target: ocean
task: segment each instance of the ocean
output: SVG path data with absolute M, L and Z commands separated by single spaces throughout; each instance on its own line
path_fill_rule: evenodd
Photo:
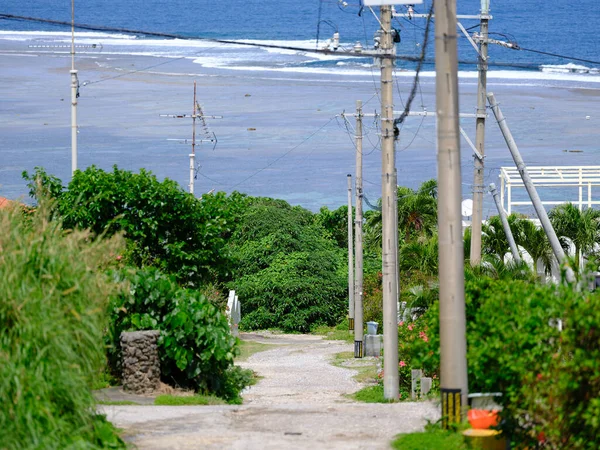
M 378 25 L 374 14 L 356 1 L 318 0 L 300 2 L 265 0 L 198 1 L 182 0 L 78 0 L 74 16 L 77 23 L 176 34 L 191 38 L 212 38 L 305 48 L 305 51 L 218 44 L 208 41 L 151 38 L 119 32 L 76 31 L 77 53 L 77 63 L 80 71 L 82 163 L 108 167 L 114 163 L 126 168 L 149 167 L 160 177 L 168 176 L 187 186 L 187 150 L 171 149 L 165 162 L 165 138 L 158 137 L 155 125 L 141 125 L 123 117 L 111 125 L 107 116 L 86 118 L 85 107 L 95 101 L 98 111 L 107 106 L 96 94 L 123 96 L 129 90 L 123 83 L 149 83 L 147 76 L 169 76 L 177 95 L 164 94 L 165 102 L 154 109 L 143 106 L 158 124 L 157 114 L 188 107 L 190 76 L 204 76 L 215 92 L 200 91 L 206 114 L 223 114 L 223 120 L 210 122 L 210 129 L 220 137 L 215 151 L 207 151 L 200 170 L 202 189 L 242 190 L 252 194 L 276 196 L 315 210 L 324 205 L 335 207 L 345 202 L 345 173 L 353 171 L 349 135 L 352 126 L 336 115 L 345 110 L 352 111 L 355 99 L 361 98 L 376 111 L 378 70 L 370 59 L 350 57 L 343 52 L 357 43 L 370 48 Z M 522 123 L 533 106 L 526 105 L 528 95 L 544 100 L 535 111 L 543 110 L 547 117 L 530 118 L 540 127 L 535 136 L 525 136 L 525 154 L 538 164 L 565 164 L 564 153 L 568 148 L 584 149 L 578 161 L 567 163 L 592 165 L 598 160 L 597 103 L 600 81 L 600 37 L 600 4 L 597 0 L 498 2 L 491 1 L 490 38 L 517 43 L 524 51 L 490 45 L 489 87 L 512 94 L 517 120 L 515 129 L 524 133 L 533 128 Z M 52 102 L 60 68 L 67 63 L 70 39 L 69 27 L 26 21 L 0 20 L 0 107 L 0 132 L 4 139 L 0 151 L 0 195 L 13 198 L 27 193 L 19 172 L 37 165 L 53 167 L 65 181 L 70 173 L 62 166 L 70 154 L 43 159 L 43 149 L 53 155 L 60 149 L 69 150 L 68 122 L 57 124 L 47 140 L 34 137 L 25 113 L 27 102 Z M 416 121 L 406 125 L 407 138 L 399 144 L 399 183 L 414 187 L 435 175 L 434 124 Z M 0 13 L 70 21 L 70 0 L 41 0 L 28 2 L 3 0 Z M 393 25 L 401 32 L 398 55 L 419 56 L 423 39 L 424 19 L 395 18 Z M 461 91 L 472 101 L 477 74 L 476 55 L 467 38 L 459 39 Z M 434 109 L 433 26 L 415 109 Z M 396 68 L 397 104 L 400 108 L 407 96 L 414 76 L 414 63 L 399 61 Z M 377 129 L 372 123 L 370 137 L 374 153 L 365 168 L 373 201 L 378 197 Z M 220 88 L 231 82 L 239 92 L 255 89 L 263 96 L 261 103 L 250 107 Z M 34 100 L 11 88 L 21 74 L 31 75 L 42 95 Z M 340 55 L 315 54 L 308 51 L 326 44 L 336 29 L 340 34 Z M 504 154 L 491 154 L 487 180 L 496 181 L 499 166 L 511 164 Z M 469 196 L 473 164 L 465 144 L 463 173 L 465 198 Z M 480 0 L 458 0 L 458 14 L 479 14 Z M 51 73 L 44 90 L 44 76 L 32 76 L 41 68 L 26 61 L 28 56 L 36 56 Z M 582 128 L 569 124 L 556 126 L 565 115 L 571 120 L 588 117 Z M 143 155 L 130 147 L 134 138 L 148 146 Z M 91 150 L 113 145 L 112 152 L 85 154 L 86 144 Z M 415 12 L 428 12 L 430 0 L 415 6 Z M 259 137 L 246 138 L 251 125 L 257 125 Z M 565 113 L 566 102 L 573 100 L 577 113 Z M 188 128 L 180 124 L 172 138 L 188 133 Z M 463 26 L 476 31 L 477 21 L 466 19 Z M 542 154 L 541 139 L 553 152 Z M 569 93 L 576 91 L 588 94 L 572 99 Z M 491 144 L 501 147 L 501 139 L 490 137 Z M 181 153 L 181 161 L 172 162 L 173 152 Z M 68 117 L 67 101 L 59 114 Z M 341 145 L 345 146 L 342 169 L 340 163 Z M 562 58 L 550 54 L 569 56 L 583 61 Z M 238 127 L 231 120 L 250 124 Z M 323 181 L 323 177 L 337 177 L 335 181 Z M 278 92 L 273 96 L 262 95 L 271 90 Z M 284 134 L 275 124 L 288 128 Z M 289 106 L 278 103 L 287 98 Z M 399 13 L 406 7 L 396 6 Z

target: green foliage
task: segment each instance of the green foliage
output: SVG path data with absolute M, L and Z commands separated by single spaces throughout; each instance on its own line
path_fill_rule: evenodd
M 383 299 L 382 286 L 382 275 L 381 271 L 376 273 L 366 274 L 363 281 L 363 318 L 365 323 L 371 321 L 377 322 L 379 325 L 383 324 L 383 308 L 382 303 Z
M 470 448 L 465 442 L 461 434 L 454 431 L 449 431 L 431 426 L 424 432 L 398 435 L 392 443 L 392 448 L 400 450 L 466 450 Z
M 344 253 L 314 220 L 313 215 L 308 211 L 288 204 L 253 203 L 242 218 L 232 240 L 232 253 L 235 267 L 234 276 L 235 280 L 229 284 L 243 300 L 242 320 L 240 327 L 246 329 L 278 328 L 290 332 L 307 332 L 316 324 L 335 325 L 346 312 L 347 279 Z
M 95 400 L 89 387 L 96 374 L 101 372 L 105 363 L 102 332 L 106 322 L 105 312 L 108 294 L 118 288 L 103 275 L 103 270 L 123 245 L 118 236 L 110 240 L 90 241 L 88 232 L 63 233 L 60 222 L 49 221 L 46 205 L 42 203 L 36 212 L 26 218 L 16 211 L 0 211 L 0 352 L 0 398 L 2 402 L 0 417 L 0 446 L 4 448 L 37 448 L 52 449 L 75 448 L 124 448 L 124 444 L 111 424 L 95 413 Z
M 575 248 L 575 267 L 578 268 L 581 255 L 592 253 L 594 249 L 594 245 L 600 241 L 600 211 L 589 208 L 581 211 L 571 203 L 567 203 L 556 207 L 549 212 L 549 217 L 564 250 L 568 254 L 571 243 Z
M 376 384 L 378 385 L 368 386 L 361 389 L 352 395 L 355 400 L 366 403 L 390 403 L 394 401 L 384 399 L 384 392 L 382 384 Z
M 515 279 L 493 279 L 467 272 L 466 305 L 469 391 L 474 392 L 502 392 L 502 427 L 515 443 L 533 448 L 543 442 L 546 448 L 563 448 L 589 449 L 597 447 L 597 437 L 600 433 L 599 409 L 600 401 L 600 332 L 600 295 L 578 293 L 569 285 L 542 285 Z M 421 328 L 429 340 L 400 338 L 406 345 L 399 350 L 407 350 L 412 366 L 435 372 L 439 364 L 439 303 L 435 304 L 413 324 L 414 333 Z M 564 331 L 560 331 L 556 325 L 559 318 L 563 321 Z
M 199 292 L 180 288 L 171 277 L 163 274 L 156 269 L 150 268 L 132 273 L 120 274 L 130 283 L 130 291 L 117 296 L 112 300 L 110 311 L 111 315 L 111 326 L 108 334 L 111 346 L 109 352 L 112 367 L 118 372 L 119 352 L 119 337 L 122 331 L 131 331 L 149 329 L 157 329 L 161 331 L 159 346 L 161 361 L 161 375 L 166 383 L 193 389 L 198 392 L 215 394 L 228 400 L 235 400 L 244 386 L 240 386 L 240 373 L 235 370 L 230 370 L 236 353 L 235 340 L 231 335 L 226 317 L 218 308 Z
M 553 342 L 546 354 L 547 366 L 537 373 L 530 371 L 522 377 L 529 389 L 522 394 L 525 395 L 523 413 L 531 418 L 525 430 L 530 443 L 542 442 L 546 448 L 559 449 L 594 449 L 598 447 L 600 431 L 600 295 L 595 293 L 581 296 L 570 295 L 564 305 L 564 330 L 557 341 Z
M 137 266 L 150 264 L 158 267 L 165 272 L 175 274 L 180 282 L 196 285 L 208 281 L 213 281 L 219 276 L 227 276 L 230 268 L 225 243 L 235 227 L 235 219 L 246 201 L 242 195 L 235 193 L 228 197 L 223 193 L 204 195 L 201 200 L 183 191 L 177 183 L 168 179 L 161 182 L 153 175 L 143 169 L 137 174 L 114 167 L 112 172 L 107 172 L 92 166 L 83 171 L 76 171 L 67 188 L 63 190 L 58 179 L 47 175 L 41 168 L 31 175 L 24 173 L 32 188 L 40 184 L 54 196 L 65 227 L 73 229 L 89 229 L 97 235 L 111 235 L 122 230 L 128 242 L 127 260 Z
M 222 405 L 226 403 L 225 401 L 217 397 L 213 396 L 202 395 L 184 396 L 178 396 L 168 395 L 164 394 L 157 397 L 154 402 L 154 405 L 167 406 L 178 406 L 201 405 Z
M 318 214 L 314 217 L 316 222 L 327 231 L 328 235 L 336 241 L 338 246 L 341 248 L 348 249 L 348 206 L 344 205 L 334 210 L 330 210 L 325 206 L 321 207 Z M 354 210 L 351 215 L 354 219 Z M 354 223 L 353 225 L 353 233 L 354 231 Z

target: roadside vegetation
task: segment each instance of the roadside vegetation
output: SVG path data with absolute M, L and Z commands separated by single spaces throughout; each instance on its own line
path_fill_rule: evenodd
M 91 413 L 87 388 L 81 388 L 85 414 L 74 414 L 75 425 L 43 422 L 46 409 L 16 408 L 29 398 L 49 398 L 36 392 L 63 385 L 51 377 L 25 383 L 22 368 L 36 361 L 56 373 L 76 373 L 71 386 L 92 386 L 120 379 L 119 335 L 122 331 L 160 329 L 161 374 L 165 383 L 193 390 L 198 398 L 217 397 L 229 403 L 239 403 L 241 390 L 253 381 L 253 374 L 233 364 L 240 355 L 240 342 L 230 335 L 226 317 L 227 290 L 235 289 L 242 303 L 241 330 L 276 329 L 286 332 L 316 332 L 330 338 L 354 339 L 347 329 L 347 207 L 313 213 L 280 200 L 251 197 L 236 192 L 208 194 L 197 200 L 170 180 L 160 181 L 149 172 L 105 171 L 92 167 L 76 173 L 68 185 L 38 168 L 34 174 L 24 174 L 41 206 L 47 197 L 53 206 L 38 213 L 13 213 L 4 226 L 0 263 L 3 279 L 14 280 L 0 288 L 14 290 L 2 297 L 1 319 L 9 325 L 3 336 L 1 357 L 11 359 L 7 370 L 18 378 L 1 378 L 5 397 L 13 400 L 2 425 L 16 420 L 15 437 L 32 421 L 40 426 L 39 442 L 66 426 L 101 448 L 103 439 L 116 439 L 110 425 Z M 563 205 L 551 210 L 550 217 L 565 250 L 574 256 L 569 263 L 578 274 L 577 287 L 550 283 L 546 277 L 554 271 L 550 249 L 544 232 L 520 215 L 508 217 L 519 248 L 533 260 L 533 267 L 511 263 L 508 245 L 498 218 L 492 217 L 483 228 L 483 260 L 478 267 L 465 266 L 470 391 L 502 392 L 502 428 L 516 446 L 589 449 L 600 433 L 600 353 L 600 295 L 587 292 L 589 270 L 599 269 L 594 257 L 600 242 L 600 212 Z M 402 399 L 410 394 L 410 369 L 420 369 L 433 379 L 434 395 L 439 386 L 437 187 L 432 179 L 416 189 L 398 187 L 400 299 L 406 306 L 398 328 Z M 364 294 L 364 320 L 382 323 L 381 257 L 381 211 L 376 207 L 365 213 Z M 44 342 L 46 327 L 61 327 L 66 346 L 87 345 L 59 360 L 38 358 L 63 341 Z M 38 268 L 41 258 L 62 260 L 49 244 L 53 240 L 72 249 L 56 272 Z M 41 316 L 62 312 L 55 322 L 36 329 L 23 315 Z M 90 305 L 77 298 L 88 278 L 107 285 L 86 297 Z M 72 252 L 85 244 L 91 249 L 109 248 L 89 260 Z M 81 338 L 67 343 L 69 330 L 79 337 L 78 321 L 94 322 Z M 39 286 L 39 302 L 26 291 L 25 277 L 37 277 L 31 286 Z M 367 402 L 378 398 L 380 387 L 376 384 L 363 393 Z M 61 307 L 49 312 L 45 297 L 59 296 Z M 5 238 L 22 229 L 22 247 Z M 465 233 L 465 256 L 469 254 L 470 232 Z M 17 351 L 15 342 L 33 342 Z M 75 362 L 76 353 L 87 359 L 84 363 Z M 26 263 L 9 262 L 20 256 Z M 53 402 L 63 397 L 52 395 Z

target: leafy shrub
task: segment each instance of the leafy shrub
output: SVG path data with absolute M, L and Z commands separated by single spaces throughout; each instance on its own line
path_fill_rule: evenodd
M 202 393 L 212 393 L 228 400 L 235 400 L 243 388 L 239 371 L 231 370 L 236 353 L 235 338 L 231 336 L 227 319 L 217 307 L 197 291 L 182 289 L 175 283 L 174 279 L 153 268 L 120 275 L 130 282 L 130 291 L 114 298 L 111 305 L 111 325 L 109 336 L 112 346 L 110 352 L 111 366 L 119 372 L 119 337 L 122 331 L 131 331 L 149 329 L 157 329 L 162 332 L 158 342 L 161 361 L 161 376 L 165 382 L 187 388 L 191 388 Z
M 466 304 L 469 390 L 473 392 L 502 392 L 502 427 L 515 442 L 533 448 L 543 442 L 546 448 L 595 448 L 600 430 L 600 369 L 598 345 L 600 341 L 600 296 L 577 293 L 571 286 L 540 285 L 518 280 L 495 280 L 485 277 L 470 277 L 466 284 Z M 435 303 L 418 321 L 426 326 L 431 349 L 418 340 L 408 348 L 411 361 L 430 371 L 439 366 L 439 303 Z M 556 325 L 561 318 L 565 328 L 561 332 Z
M 598 448 L 600 429 L 600 294 L 588 294 L 583 297 L 568 295 L 564 313 L 564 330 L 557 341 L 550 346 L 546 355 L 547 368 L 537 373 L 530 371 L 522 377 L 528 389 L 524 391 L 524 405 L 522 413 L 528 417 L 525 430 L 530 443 L 542 443 L 545 448 L 560 449 L 593 449 Z
M 242 321 L 240 326 L 246 329 L 279 328 L 285 331 L 308 332 L 313 326 L 321 324 L 334 325 L 345 315 L 347 308 L 347 275 L 344 254 L 314 220 L 313 214 L 302 208 L 290 206 L 286 203 L 260 200 L 252 204 L 242 218 L 232 240 L 234 279 L 229 285 L 231 289 L 235 289 L 242 301 Z
M 0 447 L 5 448 L 124 448 L 124 444 L 117 435 L 113 426 L 102 417 L 94 413 L 95 401 L 89 386 L 95 375 L 101 371 L 105 362 L 102 332 L 106 322 L 105 312 L 109 293 L 117 288 L 103 274 L 103 270 L 121 246 L 119 238 L 90 242 L 88 232 L 63 233 L 60 222 L 48 222 L 46 209 L 43 205 L 26 219 L 15 212 L 0 211 L 0 353 L 0 397 L 2 404 L 0 415 Z
M 196 285 L 228 275 L 230 269 L 226 241 L 235 227 L 235 221 L 245 201 L 241 194 L 235 192 L 228 198 L 224 193 L 206 194 L 200 200 L 184 191 L 176 182 L 166 179 L 161 182 L 150 172 L 141 169 L 139 173 L 134 173 L 114 167 L 112 172 L 106 172 L 92 165 L 84 171 L 76 171 L 67 188 L 63 188 L 60 180 L 47 174 L 38 167 L 33 175 L 25 174 L 34 195 L 38 183 L 56 199 L 57 207 L 66 228 L 75 229 L 89 229 L 97 235 L 110 235 L 121 230 L 128 241 L 127 261 L 139 266 L 151 264 L 168 273 L 175 274 L 180 282 Z
M 376 273 L 368 274 L 363 278 L 363 314 L 364 322 L 373 321 L 379 323 L 382 331 L 383 317 L 383 309 L 382 276 L 381 271 Z

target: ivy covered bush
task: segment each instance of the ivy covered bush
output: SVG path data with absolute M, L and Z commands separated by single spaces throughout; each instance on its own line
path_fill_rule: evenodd
M 344 252 L 315 220 L 311 212 L 299 207 L 292 207 L 284 202 L 258 199 L 248 208 L 232 238 L 233 278 L 229 288 L 235 289 L 242 302 L 242 329 L 278 328 L 290 332 L 308 332 L 312 326 L 321 324 L 334 325 L 345 316 L 347 308 L 347 270 Z
M 158 342 L 161 361 L 161 376 L 164 382 L 170 385 L 193 389 L 198 392 L 214 394 L 232 402 L 238 401 L 240 392 L 251 381 L 251 374 L 233 366 L 233 360 L 238 351 L 236 347 L 236 340 L 231 334 L 226 316 L 216 305 L 197 291 L 180 288 L 172 276 L 166 275 L 154 268 L 131 272 L 122 272 L 116 275 L 118 279 L 127 281 L 130 290 L 114 297 L 110 306 L 111 321 L 108 336 L 110 362 L 114 372 L 119 373 L 120 350 L 119 337 L 122 331 L 132 331 L 148 329 L 156 329 L 162 331 Z

